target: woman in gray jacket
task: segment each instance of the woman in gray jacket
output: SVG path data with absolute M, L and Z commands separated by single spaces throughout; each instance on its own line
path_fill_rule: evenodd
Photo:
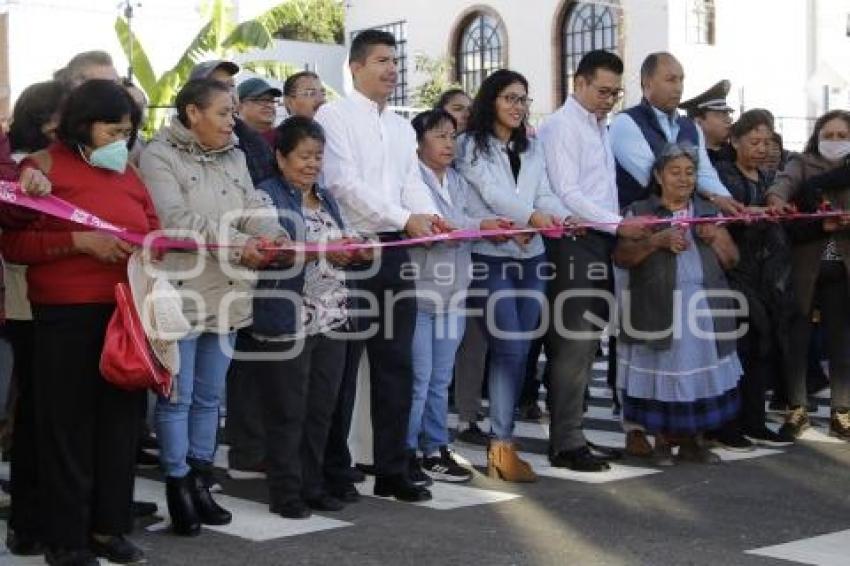
M 414 379 L 412 404 L 409 421 L 407 445 L 410 455 L 409 474 L 414 482 L 427 480 L 427 476 L 441 481 L 460 482 L 471 480 L 471 472 L 457 463 L 448 447 L 447 417 L 448 413 L 448 389 L 451 382 L 456 353 L 466 325 L 463 310 L 470 281 L 471 242 L 463 241 L 458 243 L 445 243 L 411 249 L 410 254 L 417 290 L 417 315 L 412 348 Z M 457 229 L 494 229 L 510 226 L 510 222 L 496 218 L 480 219 L 467 215 L 467 205 L 471 190 L 467 182 L 451 167 L 455 154 L 456 120 L 446 110 L 437 109 L 418 114 L 412 123 L 417 136 L 421 173 L 431 198 L 440 215 Z M 420 448 L 423 456 L 420 468 L 417 452 Z
M 184 313 L 195 330 L 179 343 L 181 369 L 175 379 L 175 399 L 159 398 L 156 410 L 156 426 L 161 449 L 161 464 L 166 476 L 167 502 L 175 533 L 186 536 L 198 535 L 201 523 L 218 525 L 230 523 L 231 514 L 214 503 L 208 489 L 216 445 L 220 406 L 236 331 L 252 323 L 251 294 L 256 277 L 254 271 L 267 259 L 261 249 L 264 242 L 287 239 L 268 196 L 253 187 L 243 153 L 234 146 L 234 106 L 228 88 L 215 80 L 190 80 L 176 97 L 177 115 L 158 133 L 141 156 L 141 170 L 164 229 L 190 235 L 209 248 L 192 252 L 171 252 L 164 256 L 161 267 L 183 296 Z
M 509 481 L 535 481 L 536 476 L 528 464 L 518 457 L 512 443 L 515 405 L 524 376 L 530 343 L 529 337 L 538 327 L 545 300 L 545 254 L 540 234 L 525 234 L 501 243 L 483 240 L 473 243 L 472 256 L 475 265 L 472 289 L 478 292 L 474 302 L 483 304 L 483 296 L 493 301 L 493 307 L 485 310 L 485 322 L 490 350 L 488 377 L 490 400 L 491 441 L 488 456 L 488 474 Z M 473 217 L 505 217 L 521 228 L 560 229 L 566 213 L 559 199 L 550 189 L 544 156 L 539 140 L 528 138 L 525 125 L 529 102 L 527 81 L 521 74 L 507 70 L 498 70 L 485 79 L 473 103 L 472 114 L 467 131 L 459 141 L 458 170 L 473 189 L 467 211 Z

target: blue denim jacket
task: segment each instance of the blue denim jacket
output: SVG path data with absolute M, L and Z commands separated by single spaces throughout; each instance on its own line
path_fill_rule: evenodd
M 302 303 L 292 300 L 292 294 L 303 295 L 305 276 L 305 270 L 301 269 L 284 278 L 269 278 L 261 273 L 256 289 L 260 291 L 279 291 L 283 295 L 279 297 L 264 297 L 258 292 L 253 299 L 253 319 L 252 332 L 261 336 L 275 337 L 295 334 L 300 324 L 300 314 Z M 302 192 L 289 184 L 279 175 L 261 182 L 256 188 L 267 193 L 280 213 L 279 222 L 293 240 L 303 239 L 306 232 L 303 218 L 302 201 Z M 342 231 L 344 225 L 338 205 L 329 192 L 317 186 L 316 192 L 324 208 L 334 219 Z M 281 270 L 273 267 L 266 270 Z

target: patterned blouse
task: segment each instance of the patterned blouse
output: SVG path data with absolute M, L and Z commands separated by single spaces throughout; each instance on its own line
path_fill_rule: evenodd
M 336 329 L 345 324 L 348 318 L 347 298 L 348 294 L 345 284 L 345 272 L 325 260 L 317 260 L 306 265 L 305 280 L 303 293 L 302 326 L 299 336 L 320 334 Z M 311 242 L 334 239 L 341 236 L 339 227 L 331 215 L 322 207 L 314 209 L 303 206 L 303 211 L 306 231 L 305 236 L 306 241 Z

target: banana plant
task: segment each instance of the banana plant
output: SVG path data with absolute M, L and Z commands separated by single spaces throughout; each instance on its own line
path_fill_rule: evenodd
M 125 18 L 119 16 L 115 23 L 115 31 L 124 52 L 132 66 L 137 84 L 147 95 L 149 102 L 149 112 L 143 130 L 149 136 L 160 127 L 167 117 L 177 92 L 187 80 L 192 69 L 198 62 L 211 58 L 228 58 L 235 54 L 273 46 L 275 35 L 293 16 L 292 6 L 285 3 L 272 8 L 254 19 L 238 23 L 233 20 L 233 4 L 228 0 L 212 0 L 207 7 L 208 21 L 199 31 L 172 67 L 161 75 L 157 76 L 142 45 L 130 28 Z M 274 60 L 248 62 L 241 66 L 245 68 L 272 78 L 282 80 L 299 69 L 288 63 Z

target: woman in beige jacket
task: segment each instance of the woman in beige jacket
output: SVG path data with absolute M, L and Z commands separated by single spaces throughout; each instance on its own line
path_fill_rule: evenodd
M 181 251 L 167 253 L 160 266 L 183 296 L 184 313 L 195 330 L 179 343 L 180 369 L 175 381 L 175 399 L 160 398 L 155 411 L 161 463 L 167 477 L 167 501 L 175 533 L 186 536 L 199 534 L 201 524 L 229 524 L 232 516 L 213 501 L 208 488 L 216 444 L 220 405 L 237 330 L 251 323 L 251 294 L 256 277 L 254 271 L 263 264 L 262 242 L 286 238 L 269 197 L 253 188 L 243 152 L 233 145 L 234 105 L 228 88 L 215 80 L 204 79 L 187 82 L 176 98 L 177 116 L 156 135 L 141 157 L 141 170 L 164 228 L 195 238 L 209 249 L 189 252 Z

